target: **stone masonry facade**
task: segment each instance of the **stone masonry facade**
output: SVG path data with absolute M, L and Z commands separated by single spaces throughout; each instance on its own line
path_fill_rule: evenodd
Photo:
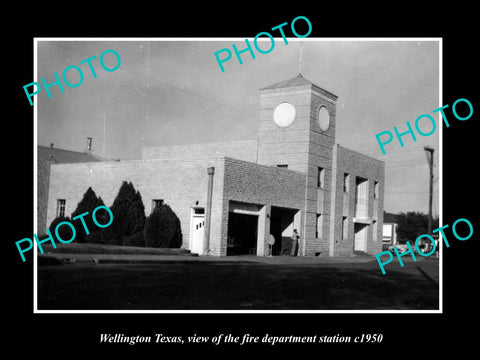
M 51 164 L 48 198 L 47 223 L 56 217 L 57 200 L 65 200 L 65 214 L 71 215 L 87 188 L 91 187 L 104 201 L 107 206 L 111 205 L 123 181 L 131 181 L 142 196 L 147 217 L 150 213 L 154 200 L 162 200 L 170 206 L 181 221 L 184 248 L 191 249 L 195 240 L 193 215 L 196 209 L 207 207 L 207 187 L 212 184 L 210 228 L 207 247 L 199 253 L 203 255 L 226 256 L 229 239 L 230 216 L 234 213 L 257 217 L 256 255 L 262 256 L 268 255 L 267 241 L 275 227 L 282 223 L 282 238 L 295 227 L 301 234 L 298 254 L 304 256 L 350 256 L 358 252 L 373 254 L 381 252 L 385 179 L 385 168 L 383 162 L 343 147 L 336 143 L 336 96 L 299 76 L 260 90 L 260 115 L 258 139 L 204 144 L 192 144 L 143 148 L 141 160 L 115 161 L 74 164 Z M 272 120 L 277 115 L 273 113 L 285 103 L 296 110 L 283 116 L 293 116 L 294 121 L 286 126 L 280 126 Z M 319 117 L 321 112 L 329 114 L 327 127 Z M 214 174 L 209 176 L 206 168 L 214 168 Z
M 350 256 L 354 251 L 354 224 L 355 220 L 356 180 L 359 177 L 368 181 L 368 210 L 367 218 L 363 219 L 363 222 L 368 223 L 367 242 L 365 252 L 373 255 L 381 251 L 382 247 L 383 210 L 384 198 L 384 162 L 372 158 L 354 151 L 344 148 L 337 144 L 333 149 L 333 159 L 336 165 L 336 169 L 335 176 L 332 182 L 335 186 L 332 190 L 332 214 L 329 241 L 330 239 L 329 252 L 329 256 Z M 348 180 L 347 193 L 343 188 L 343 176 L 348 173 Z M 342 221 L 344 217 L 346 220 L 346 236 L 342 238 Z M 375 192 L 375 183 L 377 183 L 378 188 Z M 373 227 L 374 222 L 377 224 Z
M 204 207 L 206 203 L 207 175 L 207 167 L 215 167 L 213 186 L 211 233 L 211 241 L 209 245 L 209 255 L 226 256 L 227 231 L 229 202 L 233 201 L 257 204 L 263 208 L 261 218 L 265 227 L 261 239 L 265 239 L 269 230 L 269 224 L 265 220 L 268 213 L 267 207 L 275 206 L 293 208 L 300 211 L 303 203 L 303 191 L 298 192 L 304 187 L 304 174 L 293 171 L 270 167 L 231 158 L 218 157 L 192 160 L 138 160 L 115 162 L 72 164 L 55 164 L 51 166 L 51 173 L 48 214 L 48 223 L 56 217 L 56 199 L 66 199 L 65 214 L 71 214 L 87 189 L 91 187 L 104 201 L 107 206 L 111 206 L 123 180 L 131 182 L 141 194 L 147 216 L 151 212 L 153 199 L 160 199 L 169 205 L 179 218 L 182 226 L 183 240 L 183 248 L 190 248 L 190 231 L 191 209 L 195 207 Z

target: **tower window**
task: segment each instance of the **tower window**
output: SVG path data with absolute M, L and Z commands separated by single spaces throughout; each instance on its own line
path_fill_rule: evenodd
M 322 238 L 323 226 L 323 218 L 322 214 L 317 214 L 316 217 L 316 233 L 315 237 L 318 238 Z
M 349 192 L 349 183 L 350 175 L 348 173 L 344 173 L 343 182 L 343 191 L 345 192 Z
M 376 181 L 374 181 L 374 199 L 378 199 L 379 197 L 379 183 Z
M 322 167 L 318 167 L 317 170 L 317 188 L 324 189 L 325 181 L 325 171 Z
M 360 177 L 356 177 L 355 205 L 355 217 L 366 219 L 368 218 L 368 209 L 369 183 L 368 179 L 365 179 Z
M 279 168 L 281 168 L 288 169 L 288 165 L 286 164 L 280 164 L 276 166 Z
M 347 217 L 342 217 L 342 239 L 344 240 L 348 239 L 348 221 Z

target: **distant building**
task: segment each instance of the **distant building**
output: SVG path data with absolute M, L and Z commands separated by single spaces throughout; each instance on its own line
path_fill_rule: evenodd
M 397 229 L 398 225 L 397 216 L 396 214 L 384 212 L 383 221 L 383 236 L 382 240 L 385 245 L 396 245 L 397 243 Z
M 264 256 L 268 254 L 268 238 L 274 237 L 273 253 L 278 256 L 289 250 L 291 233 L 295 227 L 300 234 L 298 255 L 349 256 L 357 252 L 376 254 L 382 250 L 382 241 L 385 166 L 383 162 L 336 144 L 336 108 L 337 96 L 312 83 L 299 74 L 294 78 L 260 89 L 260 114 L 258 138 L 254 140 L 143 148 L 141 160 L 63 164 L 51 164 L 50 185 L 47 222 L 51 222 L 59 213 L 59 209 L 69 216 L 90 186 L 110 207 L 123 181 L 130 181 L 141 194 L 147 215 L 160 203 L 167 203 L 181 220 L 184 247 L 196 253 L 223 256 L 233 254 L 253 254 Z M 352 120 L 352 132 L 357 124 Z
M 38 235 L 46 233 L 46 228 L 51 224 L 47 222 L 47 208 L 49 187 L 50 171 L 50 164 L 57 164 L 86 163 L 104 161 L 105 159 L 91 150 L 92 142 L 92 138 L 87 138 L 87 145 L 84 152 L 78 152 L 54 148 L 54 144 L 52 142 L 49 147 L 43 146 L 37 146 L 37 209 L 38 213 L 37 222 L 37 227 L 36 232 Z

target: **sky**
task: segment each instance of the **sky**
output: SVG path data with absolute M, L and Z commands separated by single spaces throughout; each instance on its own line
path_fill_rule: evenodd
M 145 41 L 79 40 L 37 40 L 37 80 L 45 78 L 46 83 L 53 83 L 55 72 L 61 77 L 65 68 L 72 65 L 81 67 L 84 77 L 80 85 L 72 88 L 65 85 L 63 94 L 57 85 L 50 88 L 52 97 L 48 98 L 45 89 L 35 96 L 37 111 L 37 144 L 75 151 L 84 151 L 87 137 L 93 137 L 92 150 L 108 158 L 121 159 L 141 159 L 141 147 L 255 139 L 259 122 L 259 89 L 294 77 L 300 72 L 308 80 L 338 96 L 336 118 L 336 143 L 383 161 L 386 167 L 385 206 L 386 212 L 428 211 L 429 170 L 424 146 L 434 147 L 434 216 L 439 214 L 439 138 L 442 120 L 431 112 L 442 105 L 439 95 L 440 78 L 439 43 L 435 39 L 406 41 L 325 39 L 315 38 L 288 38 L 288 45 L 279 37 L 272 51 L 262 55 L 254 49 L 255 59 L 247 52 L 242 54 L 243 65 L 234 56 L 223 64 L 225 71 L 221 71 L 214 55 L 216 51 L 236 45 L 238 49 L 245 49 L 245 38 L 189 39 L 175 38 Z M 407 130 L 406 120 L 414 127 L 415 121 L 421 114 L 429 114 L 436 120 L 437 129 L 432 135 L 424 137 L 417 134 L 415 143 L 409 135 L 403 137 L 405 146 L 401 147 L 396 139 L 385 147 L 386 155 L 382 153 L 374 135 L 397 126 L 400 132 Z M 120 68 L 111 72 L 104 71 L 99 62 L 100 54 L 109 49 L 115 50 L 121 58 Z M 118 61 L 112 53 L 106 53 L 103 59 L 107 68 L 114 68 Z M 67 71 L 67 80 L 74 85 L 81 80 L 75 69 Z M 88 65 L 80 61 L 96 56 L 91 62 L 98 77 L 93 77 Z M 418 124 L 424 133 L 430 132 L 432 125 L 424 120 Z M 268 39 L 258 45 L 265 50 L 271 45 Z

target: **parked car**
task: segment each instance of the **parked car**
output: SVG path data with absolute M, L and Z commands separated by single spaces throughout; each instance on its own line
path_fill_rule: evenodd
M 398 244 L 396 245 L 390 245 L 388 249 L 391 253 L 395 253 L 395 252 L 394 248 L 396 247 L 398 252 L 401 254 L 409 250 L 407 244 Z M 413 246 L 411 246 L 414 252 L 415 252 L 415 247 Z

